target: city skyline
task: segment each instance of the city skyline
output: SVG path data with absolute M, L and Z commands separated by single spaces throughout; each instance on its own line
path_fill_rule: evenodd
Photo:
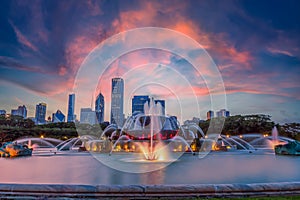
M 6 1 L 2 3 L 0 15 L 0 24 L 2 28 L 0 34 L 0 93 L 0 109 L 8 111 L 24 104 L 28 109 L 27 117 L 35 116 L 35 105 L 40 102 L 47 102 L 47 117 L 60 110 L 67 115 L 68 101 L 68 95 L 74 92 L 75 87 L 74 80 L 85 58 L 99 43 L 116 34 L 133 28 L 152 27 L 162 27 L 174 30 L 185 34 L 201 44 L 216 64 L 223 78 L 227 101 L 226 109 L 230 110 L 232 115 L 241 114 L 258 114 L 262 113 L 271 115 L 273 120 L 279 123 L 292 122 L 300 122 L 300 85 L 299 81 L 300 67 L 300 29 L 299 25 L 300 21 L 299 2 L 290 0 L 286 2 L 280 1 L 273 1 L 271 7 L 269 1 L 176 1 L 172 2 L 164 1 L 119 1 L 109 2 L 103 1 L 69 2 L 53 1 L 32 1 L 28 2 Z M 111 107 L 110 97 L 111 84 L 108 77 L 124 76 L 126 87 L 131 88 L 137 87 L 140 75 L 146 73 L 152 80 L 165 79 L 172 83 L 178 89 L 177 93 L 183 96 L 184 108 L 188 110 L 191 115 L 186 115 L 183 119 L 189 119 L 193 116 L 198 116 L 205 120 L 207 111 L 212 109 L 209 103 L 210 94 L 205 85 L 204 81 L 193 72 L 185 60 L 177 56 L 159 51 L 148 50 L 141 53 L 133 52 L 114 62 L 99 82 L 99 87 L 95 94 L 101 91 L 106 98 L 105 104 L 107 108 Z M 186 92 L 186 87 L 182 87 L 181 82 L 162 70 L 166 66 L 178 69 L 184 69 L 185 77 L 192 83 L 193 89 L 200 102 L 200 116 L 194 112 L 194 106 L 189 104 L 190 96 Z M 160 99 L 168 100 L 168 110 L 175 112 L 170 115 L 179 115 L 175 98 L 166 91 L 159 93 L 163 89 L 158 87 L 138 89 L 136 94 L 154 94 Z M 124 99 L 124 115 L 130 113 L 130 103 L 132 94 L 125 90 Z M 89 107 L 92 97 L 87 96 L 85 100 L 88 104 L 76 104 L 74 113 L 80 114 L 80 108 Z M 133 67 L 155 62 L 162 63 L 138 69 Z M 110 115 L 110 110 L 105 108 L 105 121 L 109 121 Z M 134 75 L 126 73 L 135 69 Z M 165 39 L 157 37 L 158 42 Z M 212 108 L 217 111 L 223 108 Z
M 77 120 L 82 123 L 82 122 L 87 123 L 93 124 L 100 123 L 104 122 L 104 97 L 100 91 L 95 101 L 95 110 L 92 109 L 92 106 L 87 108 L 80 108 L 80 113 L 79 118 L 76 118 L 77 115 L 71 111 L 70 107 L 74 109 L 75 94 L 69 94 L 68 112 L 72 113 L 75 118 L 70 121 L 67 120 L 67 122 L 74 122 Z M 58 109 L 55 113 L 52 113 L 52 119 L 51 116 L 46 117 L 46 111 L 47 103 L 40 103 L 36 105 L 35 116 L 34 120 L 37 124 L 42 123 L 50 122 L 48 119 L 51 118 L 51 122 L 61 122 L 65 122 L 65 116 L 62 111 Z M 127 117 L 136 113 L 144 113 L 144 106 L 146 103 L 150 104 L 150 99 L 149 95 L 134 95 L 132 99 L 131 109 L 132 111 L 130 115 L 123 117 Z M 25 105 L 21 106 L 18 106 L 18 109 L 12 109 L 10 113 L 6 113 L 6 110 L 1 110 L 1 115 L 8 114 L 22 116 L 24 119 L 27 118 L 27 110 Z M 210 119 L 216 117 L 230 117 L 230 111 L 225 109 L 220 109 L 222 110 L 216 111 L 216 116 L 214 116 L 214 111 L 208 110 L 206 119 Z M 165 100 L 155 99 L 151 97 L 156 105 L 159 103 L 162 107 L 162 115 L 166 115 L 165 110 Z M 193 120 L 196 118 L 200 120 L 197 116 L 193 116 Z M 189 119 L 185 119 L 185 121 L 189 121 Z M 119 80 L 121 78 L 114 78 Z M 32 119 L 34 117 L 28 117 Z M 177 117 L 176 115 L 172 117 Z M 42 117 L 45 116 L 45 119 Z

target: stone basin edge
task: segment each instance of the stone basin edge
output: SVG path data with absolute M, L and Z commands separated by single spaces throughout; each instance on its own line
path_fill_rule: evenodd
M 96 197 L 115 197 L 119 198 L 126 197 L 143 197 L 147 198 L 152 197 L 156 198 L 169 197 L 227 197 L 262 196 L 271 196 L 286 195 L 284 196 L 300 195 L 300 182 L 276 182 L 274 183 L 255 183 L 245 184 L 241 183 L 233 184 L 199 184 L 161 185 L 99 185 L 67 184 L 10 184 L 0 183 L 0 197 L 12 197 L 16 198 L 25 196 L 34 198 L 35 197 L 51 197 L 55 198 L 60 197 L 78 198 L 89 197 L 91 198 Z

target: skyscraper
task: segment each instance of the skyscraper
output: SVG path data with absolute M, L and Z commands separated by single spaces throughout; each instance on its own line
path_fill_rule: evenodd
M 207 112 L 207 120 L 214 118 L 214 111 L 210 110 Z
M 11 111 L 11 115 L 15 115 L 23 117 L 24 119 L 27 118 L 27 110 L 25 105 L 21 106 L 17 106 L 19 107 L 16 109 L 12 109 Z
M 95 110 L 98 124 L 99 123 L 100 123 L 104 121 L 104 97 L 100 92 L 96 99 L 95 104 Z
M 132 115 L 135 115 L 133 114 L 139 112 L 144 113 L 144 105 L 147 101 L 149 105 L 150 99 L 148 95 L 137 95 L 132 98 Z
M 95 111 L 94 111 L 90 108 L 81 108 L 80 115 L 80 123 L 90 124 L 92 125 L 96 124 L 96 116 Z
M 36 123 L 38 124 L 42 124 L 46 122 L 45 120 L 46 114 L 46 108 L 47 104 L 45 103 L 40 103 L 36 105 L 36 110 L 35 115 Z
M 68 109 L 67 123 L 68 122 L 74 122 L 75 120 L 74 110 L 75 106 L 75 94 L 69 94 Z
M 54 112 L 52 115 L 52 122 L 56 123 L 61 122 L 65 122 L 65 115 L 59 110 L 57 110 L 55 114 Z
M 6 114 L 6 110 L 0 110 L 0 115 L 5 115 Z
M 230 116 L 230 112 L 225 109 L 221 109 L 221 110 L 216 112 L 218 118 L 219 117 L 229 117 Z
M 113 78 L 112 80 L 112 84 L 111 103 L 111 123 L 113 124 L 117 124 L 118 126 L 122 126 L 124 121 L 123 105 L 124 101 L 124 82 L 122 78 Z

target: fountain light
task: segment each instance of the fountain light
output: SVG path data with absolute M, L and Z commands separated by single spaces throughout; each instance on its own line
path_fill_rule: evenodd
M 185 147 L 185 151 L 188 151 L 189 149 L 186 145 Z
M 196 144 L 194 142 L 191 146 L 191 149 L 194 151 L 196 151 Z

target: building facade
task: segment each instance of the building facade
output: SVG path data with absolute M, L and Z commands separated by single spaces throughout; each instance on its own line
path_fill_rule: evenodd
M 67 122 L 75 122 L 75 116 L 74 112 L 75 106 L 75 94 L 69 94 L 68 105 L 68 111 L 67 118 Z
M 54 112 L 52 115 L 52 122 L 54 123 L 65 122 L 65 115 L 59 110 L 57 110 L 55 114 Z
M 122 78 L 113 78 L 112 81 L 111 103 L 111 113 L 110 120 L 112 124 L 116 124 L 121 127 L 122 125 L 123 127 L 124 119 L 124 112 L 123 108 L 124 100 L 124 82 Z
M 229 111 L 225 109 L 221 109 L 221 110 L 216 112 L 218 118 L 219 117 L 229 117 L 230 116 L 230 112 Z
M 207 120 L 211 120 L 210 119 L 214 118 L 214 111 L 210 110 L 207 112 Z
M 11 111 L 11 115 L 14 115 L 23 117 L 24 119 L 27 118 L 27 109 L 25 105 L 21 106 L 17 106 L 19 107 L 16 109 L 12 109 Z
M 104 120 L 104 107 L 105 103 L 104 101 L 104 97 L 100 92 L 99 94 L 96 98 L 95 105 L 95 109 L 97 121 L 98 123 L 102 123 Z
M 132 98 L 132 115 L 134 115 L 136 113 L 144 113 L 144 106 L 147 101 L 148 105 L 150 101 L 150 99 L 148 95 L 137 95 Z
M 92 125 L 96 124 L 96 115 L 95 111 L 94 111 L 90 108 L 81 108 L 80 115 L 80 123 L 83 123 Z
M 46 115 L 46 110 L 47 104 L 45 103 L 40 103 L 36 105 L 35 120 L 37 124 L 43 124 L 47 121 L 45 119 Z

